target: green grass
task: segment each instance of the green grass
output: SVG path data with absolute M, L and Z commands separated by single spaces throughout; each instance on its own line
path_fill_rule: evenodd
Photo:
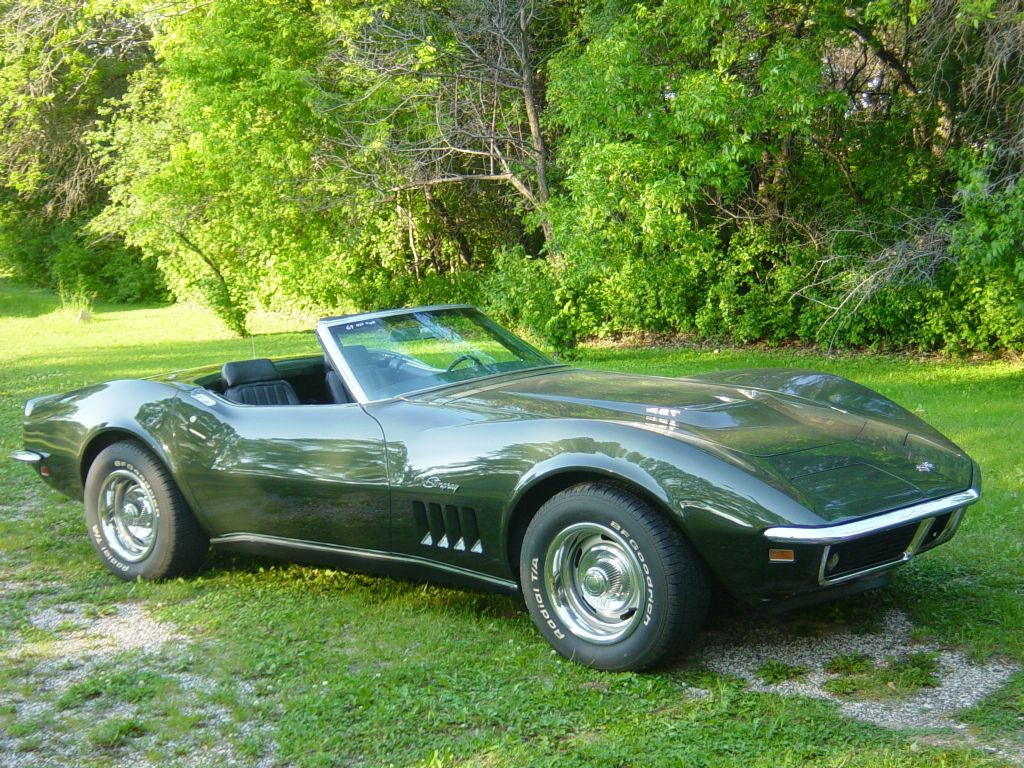
M 756 675 L 764 682 L 770 684 L 775 684 L 790 680 L 794 680 L 804 676 L 808 671 L 807 666 L 797 665 L 792 665 L 782 661 L 774 660 L 770 660 L 761 665 L 756 671 Z
M 825 670 L 834 674 L 849 675 L 865 674 L 871 671 L 874 667 L 872 660 L 867 654 L 859 653 L 853 653 L 835 657 L 825 664 Z
M 984 733 L 997 735 L 1004 733 L 1021 732 L 1024 728 L 1024 676 L 1019 675 L 998 693 L 984 702 L 963 712 L 960 719 L 980 729 Z
M 243 764 L 268 755 L 270 762 L 304 767 L 345 765 L 448 766 L 733 766 L 818 765 L 868 766 L 999 765 L 1000 760 L 964 746 L 922 745 L 911 751 L 912 736 L 845 719 L 830 703 L 751 692 L 743 682 L 692 669 L 684 663 L 655 674 L 601 674 L 554 657 L 515 599 L 241 557 L 215 556 L 200 577 L 157 584 L 124 584 L 103 571 L 84 536 L 81 505 L 54 494 L 15 463 L 0 460 L 0 653 L 39 635 L 29 620 L 39 610 L 75 604 L 84 619 L 115 616 L 119 606 L 135 600 L 191 636 L 156 655 L 116 655 L 68 686 L 53 689 L 37 686 L 37 659 L 13 657 L 0 665 L 0 731 L 43 762 L 58 743 L 81 765 L 105 765 L 139 752 L 156 765 L 214 764 L 225 743 Z M 578 363 L 585 366 L 666 375 L 683 375 L 724 368 L 791 365 L 835 372 L 882 391 L 926 418 L 972 454 L 985 470 L 984 500 L 971 509 L 955 542 L 913 562 L 884 591 L 803 611 L 790 620 L 795 629 L 848 623 L 869 629 L 873 618 L 894 607 L 907 612 L 924 638 L 983 657 L 997 654 L 1024 662 L 1024 484 L 1019 437 L 1024 430 L 1024 367 L 1010 362 L 922 361 L 872 356 L 831 357 L 781 351 L 626 350 L 584 347 Z M 138 376 L 251 356 L 251 341 L 230 337 L 206 310 L 185 306 L 132 308 L 96 305 L 91 322 L 76 324 L 54 295 L 0 285 L 0 455 L 20 448 L 20 409 L 25 398 L 116 377 Z M 1013 739 L 1019 726 L 1022 677 L 1019 672 L 1002 691 L 964 716 L 984 739 Z M 313 334 L 268 318 L 255 337 L 256 354 L 270 356 L 316 351 Z M 849 658 L 833 671 L 846 680 L 862 674 Z M 75 627 L 57 624 L 52 643 Z
M 873 699 L 906 698 L 926 687 L 934 687 L 939 683 L 936 653 L 914 652 L 900 658 L 890 658 L 877 667 L 864 657 L 847 657 L 839 664 L 836 659 L 825 668 L 829 671 L 838 672 L 842 676 L 826 681 L 823 689 L 839 696 L 856 696 Z

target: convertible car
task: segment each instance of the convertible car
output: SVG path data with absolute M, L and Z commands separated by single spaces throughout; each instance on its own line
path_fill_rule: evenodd
M 161 579 L 195 572 L 212 546 L 351 569 L 522 594 L 533 621 L 559 654 L 608 671 L 650 668 L 679 651 L 700 628 L 716 585 L 751 603 L 791 604 L 879 586 L 899 564 L 952 538 L 966 507 L 979 499 L 980 468 L 948 439 L 887 398 L 841 377 L 801 370 L 762 368 L 672 379 L 582 370 L 557 363 L 468 306 L 446 305 L 326 318 L 315 329 L 324 355 L 278 360 L 252 359 L 146 379 L 113 381 L 28 401 L 24 411 L 24 449 L 14 454 L 54 488 L 84 501 L 87 533 L 105 566 L 122 579 Z

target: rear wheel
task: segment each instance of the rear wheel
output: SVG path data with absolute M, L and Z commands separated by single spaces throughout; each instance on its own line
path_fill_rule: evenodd
M 703 623 L 708 607 L 710 582 L 706 570 L 680 531 L 649 505 L 621 488 L 588 482 L 560 492 L 542 506 L 529 525 L 524 538 L 520 564 L 521 585 L 531 617 L 547 640 L 559 653 L 582 664 L 604 670 L 643 670 L 657 665 L 684 647 Z
M 90 540 L 107 569 L 124 580 L 156 580 L 191 574 L 197 570 L 205 558 L 209 542 L 168 472 L 147 449 L 134 441 L 123 441 L 109 446 L 98 455 L 90 467 L 85 484 L 85 517 Z

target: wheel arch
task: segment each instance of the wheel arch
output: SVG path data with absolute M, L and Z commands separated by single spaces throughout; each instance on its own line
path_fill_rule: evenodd
M 138 432 L 122 426 L 104 428 L 91 435 L 86 442 L 82 451 L 79 464 L 79 478 L 84 489 L 89 470 L 100 453 L 108 447 L 117 443 L 129 441 L 141 444 L 165 467 L 180 488 L 181 484 L 176 476 L 172 462 L 169 461 L 165 451 L 149 437 Z
M 590 482 L 614 486 L 627 491 L 648 504 L 666 519 L 689 541 L 689 536 L 682 525 L 680 516 L 674 512 L 668 498 L 658 487 L 656 491 L 634 477 L 617 471 L 606 471 L 585 467 L 565 467 L 536 477 L 522 487 L 510 506 L 503 531 L 505 552 L 514 580 L 519 581 L 519 559 L 524 535 L 529 524 L 544 503 L 558 493 L 575 485 Z

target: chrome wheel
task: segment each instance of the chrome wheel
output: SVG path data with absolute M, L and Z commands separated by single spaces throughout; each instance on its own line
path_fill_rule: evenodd
M 119 558 L 126 562 L 137 562 L 145 558 L 152 550 L 156 540 L 156 503 L 147 483 L 136 472 L 126 469 L 117 469 L 107 475 L 99 491 L 98 506 L 100 528 L 104 539 Z
M 565 528 L 554 537 L 547 551 L 544 569 L 545 586 L 555 613 L 565 626 L 576 636 L 598 644 L 612 644 L 626 637 L 637 627 L 643 616 L 642 606 L 646 590 L 642 565 L 627 541 L 613 529 L 596 523 L 578 523 Z

